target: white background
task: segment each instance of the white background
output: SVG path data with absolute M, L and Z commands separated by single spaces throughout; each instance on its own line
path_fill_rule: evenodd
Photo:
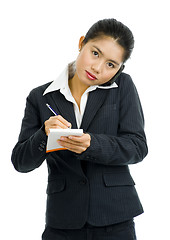
M 47 172 L 45 161 L 41 167 L 30 173 L 25 174 L 16 172 L 11 163 L 11 155 L 12 149 L 17 141 L 24 112 L 26 97 L 33 88 L 55 79 L 69 61 L 74 60 L 78 53 L 78 45 L 79 37 L 85 34 L 91 25 L 99 19 L 113 17 L 123 22 L 133 31 L 136 41 L 134 53 L 131 58 L 126 64 L 125 72 L 129 73 L 132 77 L 138 90 L 144 111 L 149 150 L 149 154 L 143 162 L 131 167 L 131 172 L 136 183 L 136 187 L 144 208 L 145 213 L 135 219 L 138 240 L 160 240 L 169 238 L 170 191 L 169 163 L 170 159 L 169 148 L 170 120 L 169 107 L 170 103 L 169 84 L 169 64 L 170 52 L 169 1 L 155 1 L 149 0 L 143 1 L 131 0 L 91 1 L 23 0 L 5 0 L 0 2 L 0 97 L 1 115 L 0 120 L 1 131 L 0 144 L 1 148 L 0 181 L 0 234 L 4 240 L 14 239 L 21 240 L 36 240 L 41 239 L 41 234 L 44 228 L 45 220 Z

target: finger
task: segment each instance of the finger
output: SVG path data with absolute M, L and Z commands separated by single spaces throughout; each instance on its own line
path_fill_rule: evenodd
M 90 139 L 90 138 L 89 134 L 84 134 L 81 136 L 74 136 L 72 135 L 68 136 L 69 139 L 73 141 L 78 143 L 82 143 L 86 141 L 89 141 Z
M 60 143 L 64 144 L 64 146 L 68 148 L 73 150 L 77 150 L 77 149 L 81 151 L 85 151 L 90 145 L 90 141 L 89 137 L 85 136 L 84 139 L 86 140 L 81 141 L 77 141 L 71 140 L 67 137 L 62 137 L 59 139 L 63 142 Z
M 69 122 L 60 115 L 57 116 L 57 117 L 59 121 L 68 127 L 71 127 L 71 123 Z
M 86 148 L 82 146 L 73 144 L 71 143 L 60 140 L 57 140 L 58 144 L 70 151 L 77 153 L 81 153 L 86 150 Z
M 83 145 L 83 142 L 79 142 L 69 139 L 69 137 L 65 137 L 61 136 L 60 139 L 61 141 L 69 144 L 75 145 L 79 145 L 79 146 Z
M 70 123 L 63 118 L 62 116 L 58 115 L 59 116 L 51 117 L 49 120 L 49 125 L 55 128 L 58 126 L 61 128 L 67 128 L 72 124 Z

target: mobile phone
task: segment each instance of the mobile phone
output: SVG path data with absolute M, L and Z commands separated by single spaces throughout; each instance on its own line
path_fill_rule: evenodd
M 125 66 L 126 65 L 122 65 L 118 71 L 111 80 L 112 82 L 113 83 L 122 72 L 124 70 Z
M 118 71 L 113 77 L 111 80 L 102 85 L 103 86 L 108 86 L 112 84 L 113 84 L 120 74 L 121 74 L 125 67 L 125 65 L 122 65 Z

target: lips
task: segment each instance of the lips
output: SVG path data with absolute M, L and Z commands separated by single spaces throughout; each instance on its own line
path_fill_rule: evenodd
M 87 77 L 91 80 L 96 80 L 97 79 L 96 76 L 91 73 L 87 71 L 86 72 Z

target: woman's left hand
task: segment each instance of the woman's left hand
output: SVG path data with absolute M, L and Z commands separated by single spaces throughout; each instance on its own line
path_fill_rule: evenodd
M 81 136 L 73 136 L 65 137 L 61 137 L 60 140 L 57 141 L 59 144 L 60 145 L 68 150 L 69 150 L 76 153 L 80 154 L 85 151 L 86 151 L 86 149 L 90 146 L 91 136 L 88 134 L 84 134 Z

